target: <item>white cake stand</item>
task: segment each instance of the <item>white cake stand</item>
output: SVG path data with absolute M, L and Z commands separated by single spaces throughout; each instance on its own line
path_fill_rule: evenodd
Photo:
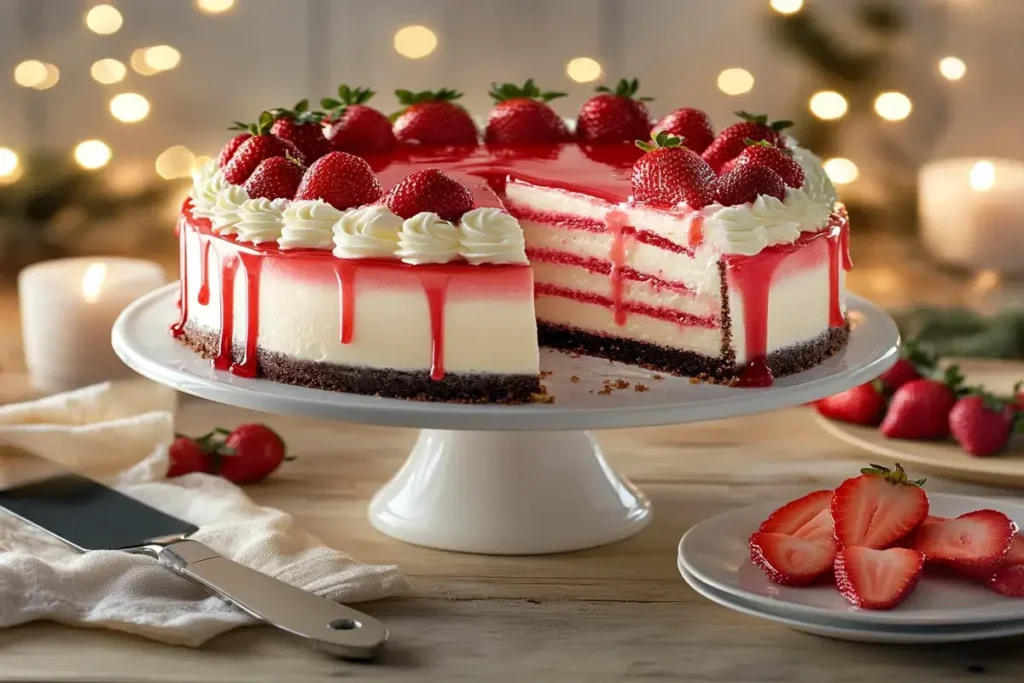
M 882 310 L 860 298 L 850 297 L 851 338 L 847 350 L 818 367 L 780 380 L 767 389 L 741 389 L 690 383 L 686 378 L 662 377 L 637 367 L 543 349 L 540 366 L 551 374 L 543 381 L 556 402 L 518 406 L 444 404 L 387 399 L 302 388 L 255 379 L 244 379 L 219 371 L 170 336 L 168 328 L 177 315 L 174 303 L 177 285 L 171 284 L 140 299 L 126 309 L 113 327 L 113 347 L 122 360 L 141 375 L 189 394 L 227 404 L 261 411 L 374 424 L 422 428 L 418 439 L 404 467 L 371 499 L 369 521 L 381 532 L 410 543 L 455 551 L 494 554 L 535 554 L 577 550 L 623 539 L 641 530 L 651 519 L 650 503 L 643 494 L 609 468 L 593 435 L 583 430 L 646 426 L 717 419 L 766 411 L 811 401 L 873 379 L 896 361 L 899 337 L 895 324 Z M 598 393 L 606 380 L 623 380 L 631 385 L 604 395 Z

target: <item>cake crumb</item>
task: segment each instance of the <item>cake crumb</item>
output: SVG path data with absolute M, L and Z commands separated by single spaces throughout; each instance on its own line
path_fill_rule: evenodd
M 546 379 L 550 377 L 553 373 L 553 371 L 549 370 L 544 370 L 540 371 L 539 376 L 542 379 Z
M 554 395 L 550 394 L 545 391 L 541 392 L 536 392 L 531 394 L 530 399 L 531 403 L 540 403 L 547 404 L 554 403 L 555 399 Z
M 570 377 L 570 381 L 574 383 L 578 383 L 580 381 L 580 377 L 575 375 L 574 375 Z
M 614 381 L 611 385 L 613 389 L 625 389 L 631 386 L 630 382 L 620 378 Z
M 644 392 L 649 391 L 649 387 L 643 384 L 639 383 L 638 383 L 634 385 L 634 391 L 639 392 Z
M 659 381 L 663 380 L 664 379 L 663 375 L 659 374 L 653 374 L 652 379 Z
M 605 386 L 605 387 L 598 391 L 597 393 L 600 395 L 610 395 L 612 392 L 612 388 L 609 386 Z

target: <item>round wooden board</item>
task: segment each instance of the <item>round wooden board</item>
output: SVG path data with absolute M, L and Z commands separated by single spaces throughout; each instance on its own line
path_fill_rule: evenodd
M 893 462 L 899 462 L 906 467 L 911 464 L 923 472 L 950 479 L 996 486 L 1024 489 L 1024 436 L 1013 437 L 1006 452 L 987 457 L 974 457 L 965 452 L 952 440 L 937 442 L 888 439 L 876 427 L 866 427 L 835 421 L 816 415 L 817 420 L 827 432 L 854 446 L 876 454 Z M 950 359 L 960 365 L 970 385 L 982 385 L 997 394 L 1009 394 L 1015 381 L 1024 377 L 1024 363 L 1007 361 Z

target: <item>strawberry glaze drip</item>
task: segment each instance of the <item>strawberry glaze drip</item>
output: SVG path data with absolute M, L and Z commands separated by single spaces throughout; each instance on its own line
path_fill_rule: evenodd
M 447 293 L 452 274 L 442 272 L 417 272 L 420 281 L 427 299 L 429 311 L 431 331 L 431 367 L 430 378 L 435 381 L 443 379 L 445 375 L 444 356 L 444 333 L 445 313 Z
M 627 226 L 627 217 L 623 212 L 614 210 L 609 212 L 606 217 L 607 230 L 612 233 L 613 239 L 608 258 L 611 264 L 610 274 L 611 294 L 615 324 L 621 327 L 626 323 L 626 312 L 623 306 L 623 292 L 624 288 L 622 271 L 625 264 L 626 250 L 624 230 Z
M 845 318 L 842 311 L 840 299 L 840 272 L 839 274 L 841 256 L 843 228 L 839 225 L 830 230 L 826 238 L 828 250 L 829 274 L 829 327 L 842 327 L 845 323 Z
M 204 306 L 208 305 L 210 296 L 209 291 L 209 257 L 211 246 L 211 241 L 209 237 L 200 236 L 201 247 L 200 254 L 200 267 L 201 275 L 200 286 L 197 295 L 197 302 Z
M 342 344 L 351 344 L 354 334 L 355 298 L 355 292 L 354 288 L 356 272 L 356 263 L 349 261 L 339 261 L 335 266 L 335 274 L 339 289 L 339 306 L 340 326 L 339 339 Z
M 235 280 L 240 261 L 237 253 L 231 252 L 224 255 L 218 250 L 218 260 L 220 264 L 221 278 L 220 296 L 221 314 L 221 324 L 218 356 L 213 359 L 213 368 L 220 370 L 229 370 L 233 361 L 232 353 L 234 326 Z
M 186 242 L 188 231 L 186 219 L 184 217 L 178 222 L 179 252 L 180 284 L 178 305 L 179 311 L 179 320 L 170 327 L 172 336 L 179 339 L 183 337 L 188 315 L 187 276 L 187 246 Z
M 238 376 L 250 378 L 257 377 L 257 347 L 259 323 L 259 289 L 263 258 L 256 254 L 249 252 L 239 252 L 238 257 L 246 278 L 246 337 L 242 361 L 230 364 L 230 372 Z
M 691 220 L 688 233 L 689 245 L 691 249 L 696 250 L 703 242 L 703 226 L 704 220 L 703 216 L 699 214 L 694 214 Z

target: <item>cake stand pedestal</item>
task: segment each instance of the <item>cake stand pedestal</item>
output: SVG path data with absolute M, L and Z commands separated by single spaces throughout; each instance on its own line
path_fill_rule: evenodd
M 516 406 L 427 403 L 331 392 L 238 377 L 219 371 L 170 336 L 167 329 L 176 316 L 174 301 L 177 285 L 169 285 L 136 301 L 122 313 L 112 332 L 113 347 L 121 359 L 141 375 L 186 393 L 230 405 L 267 412 L 422 429 L 406 464 L 371 500 L 369 520 L 380 532 L 410 543 L 455 551 L 506 555 L 563 552 L 596 546 L 625 538 L 641 530 L 651 520 L 650 502 L 634 487 L 611 470 L 590 430 L 647 426 L 708 420 L 767 411 L 812 401 L 868 381 L 892 365 L 897 358 L 899 337 L 895 324 L 883 311 L 863 299 L 850 296 L 849 311 L 852 329 L 848 348 L 827 362 L 762 389 L 742 389 L 690 383 L 688 379 L 659 375 L 636 367 L 544 349 L 540 356 L 546 385 L 555 403 Z M 611 382 L 622 388 L 605 389 Z

